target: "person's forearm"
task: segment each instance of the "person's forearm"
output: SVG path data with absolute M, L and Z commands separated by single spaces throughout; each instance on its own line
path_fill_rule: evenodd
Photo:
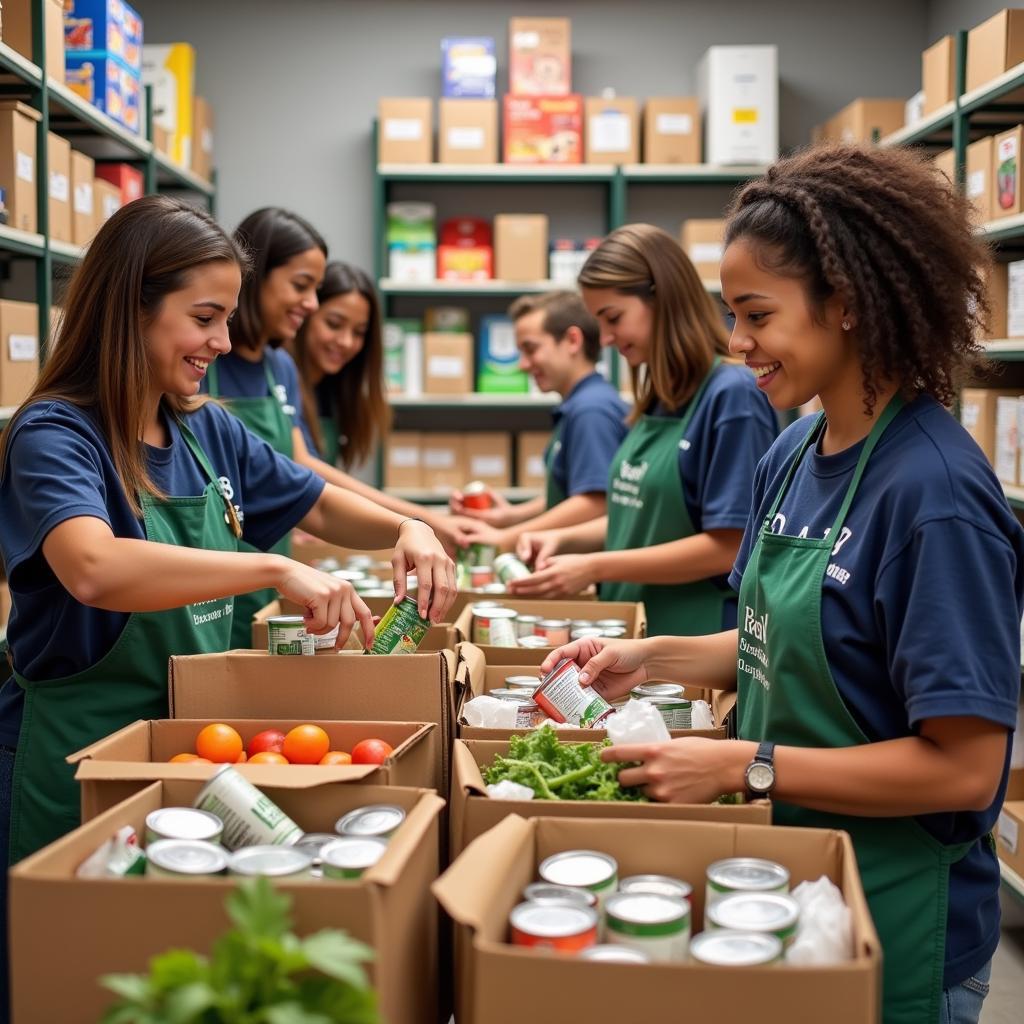
M 506 520 L 509 527 L 516 528 L 521 524 L 530 522 L 546 510 L 546 500 L 542 495 L 512 506 L 506 514 Z
M 645 662 L 649 678 L 682 683 L 695 687 L 733 691 L 736 687 L 738 630 L 730 630 L 720 633 L 694 637 L 656 636 L 641 641 L 648 649 Z
M 328 483 L 317 501 L 299 524 L 300 528 L 328 543 L 362 550 L 392 547 L 397 542 L 399 523 L 408 518 L 350 490 Z
M 600 517 L 568 528 L 563 528 L 561 540 L 559 546 L 559 553 L 564 554 L 597 552 L 602 550 L 605 542 L 607 527 L 607 516 Z
M 679 540 L 644 548 L 600 552 L 594 555 L 593 564 L 596 582 L 628 582 L 658 584 L 681 584 L 727 575 L 732 569 L 742 538 L 742 530 L 717 530 L 702 533 Z
M 511 537 L 505 546 L 509 549 L 514 550 L 516 540 L 522 533 L 570 527 L 589 522 L 605 515 L 605 495 L 601 492 L 575 495 L 546 510 L 542 499 L 540 511 L 531 518 L 509 528 L 504 532 Z M 604 530 L 600 533 L 603 541 Z

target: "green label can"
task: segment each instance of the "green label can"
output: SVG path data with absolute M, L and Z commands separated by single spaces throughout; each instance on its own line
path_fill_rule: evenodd
M 500 581 L 506 584 L 514 580 L 528 578 L 531 574 L 531 570 L 513 553 L 503 553 L 494 559 L 494 568 Z
M 469 546 L 467 554 L 467 561 L 470 566 L 482 566 L 486 565 L 493 566 L 495 560 L 498 555 L 498 546 L 476 542 Z
M 272 616 L 267 619 L 269 653 L 277 655 L 306 655 L 313 656 L 315 652 L 315 642 L 312 635 L 308 633 L 302 616 L 282 616 Z
M 377 863 L 387 851 L 387 843 L 382 839 L 374 837 L 341 837 L 321 849 L 323 877 L 331 879 L 342 880 L 358 879 L 368 869 Z
M 416 600 L 407 596 L 399 604 L 391 606 L 384 615 L 377 627 L 373 644 L 367 653 L 378 655 L 402 655 L 415 654 L 430 628 L 430 622 L 419 615 Z
M 194 806 L 215 816 L 224 824 L 221 841 L 226 848 L 232 851 L 244 846 L 265 845 L 294 845 L 303 834 L 301 829 L 272 801 L 230 765 L 225 765 L 216 772 L 199 793 Z

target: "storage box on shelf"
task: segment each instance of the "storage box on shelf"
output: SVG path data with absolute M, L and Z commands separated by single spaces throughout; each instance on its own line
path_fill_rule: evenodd
M 644 107 L 643 159 L 646 164 L 699 164 L 701 159 L 702 138 L 699 100 L 694 97 L 659 97 L 647 99 Z
M 20 405 L 27 397 L 37 378 L 39 369 L 39 311 L 36 304 L 12 300 L 0 300 L 0 407 L 12 408 Z
M 170 134 L 170 158 L 185 169 L 191 167 L 194 142 L 193 111 L 195 68 L 195 49 L 184 41 L 166 44 L 143 46 L 142 83 L 152 87 L 153 120 L 163 126 Z
M 510 19 L 509 32 L 509 80 L 511 93 L 520 96 L 563 96 L 571 93 L 571 21 L 566 18 L 517 18 Z
M 64 83 L 65 67 L 64 6 L 63 0 L 43 0 L 44 31 L 46 42 L 44 70 L 47 77 L 60 83 Z M 38 0 L 8 0 L 3 6 L 2 25 L 3 41 L 28 60 L 33 61 L 32 11 Z
M 922 55 L 922 90 L 924 95 L 923 114 L 926 117 L 934 114 L 953 100 L 956 93 L 956 39 L 948 34 L 924 51 Z
M 585 159 L 587 163 L 600 164 L 636 164 L 640 159 L 640 130 L 637 99 L 627 97 L 588 97 L 585 101 L 586 122 L 585 137 Z
M 697 68 L 698 89 L 705 132 L 705 159 L 711 164 L 748 164 L 771 163 L 779 157 L 777 46 L 711 46 Z
M 378 105 L 379 129 L 378 142 L 378 160 L 382 163 L 408 163 L 417 164 L 430 163 L 433 158 L 433 104 L 430 98 L 394 98 L 386 97 L 380 99 Z
M 37 189 L 38 173 L 36 124 L 42 119 L 40 113 L 22 102 L 13 100 L 0 101 L 0 185 L 6 189 L 6 204 L 9 225 L 21 231 L 32 232 L 37 231 Z
M 859 98 L 850 103 L 820 127 L 820 139 L 824 141 L 876 143 L 903 127 L 905 99 L 893 99 Z
M 968 93 L 983 87 L 1007 71 L 1024 61 L 1024 9 L 1005 9 L 968 31 L 965 88 Z
M 47 157 L 48 161 L 48 209 L 49 233 L 52 240 L 71 243 L 73 239 L 72 220 L 71 171 L 71 144 L 63 137 L 51 132 L 48 135 Z
M 439 127 L 439 161 L 443 164 L 493 165 L 498 161 L 498 114 L 497 101 L 493 99 L 445 99 L 440 100 Z

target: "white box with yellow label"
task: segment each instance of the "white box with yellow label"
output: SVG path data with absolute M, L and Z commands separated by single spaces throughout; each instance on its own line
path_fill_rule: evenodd
M 189 169 L 192 163 L 194 79 L 195 75 L 195 50 L 189 43 L 178 42 L 169 44 L 143 45 L 143 84 L 152 86 L 153 108 L 153 121 L 171 134 L 170 157 L 176 163 Z
M 773 45 L 751 46 L 713 46 L 708 49 L 698 66 L 698 90 L 705 127 L 705 161 L 711 164 L 766 164 L 775 161 L 779 156 L 778 125 L 778 62 L 777 47 Z

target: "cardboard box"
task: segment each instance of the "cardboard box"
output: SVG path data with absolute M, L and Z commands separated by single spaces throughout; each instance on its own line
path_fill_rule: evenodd
M 701 148 L 702 138 L 699 100 L 695 97 L 659 97 L 647 99 L 644 110 L 643 159 L 645 163 L 658 164 L 696 164 L 701 162 Z
M 1024 61 L 1024 10 L 1019 9 L 1005 9 L 968 31 L 965 91 L 970 92 L 985 85 L 1006 71 Z
M 97 177 L 109 182 L 120 190 L 120 205 L 124 206 L 142 196 L 145 190 L 143 174 L 137 168 L 125 163 L 99 163 L 96 168 Z
M 162 154 L 168 157 L 170 156 L 171 142 L 171 134 L 163 127 L 153 122 L 152 129 L 152 136 L 151 141 L 155 149 Z
M 1024 127 L 1018 126 L 996 136 L 994 141 L 995 185 L 992 200 L 992 214 L 993 220 L 1023 212 L 1021 183 L 1022 163 L 1022 150 L 1024 150 Z
M 429 394 L 467 394 L 473 391 L 473 335 L 465 333 L 427 332 L 423 335 L 424 361 L 424 393 Z M 423 466 L 424 474 L 430 468 L 424 458 Z
M 640 162 L 640 135 L 638 105 L 635 98 L 619 97 L 611 99 L 588 97 L 585 102 L 586 118 L 585 143 L 585 159 L 587 163 L 606 164 L 623 164 Z
M 905 99 L 868 99 L 862 98 L 853 101 L 840 111 L 823 126 L 823 139 L 847 143 L 874 143 L 903 127 L 905 119 Z
M 429 98 L 380 98 L 378 105 L 378 162 L 383 163 L 430 163 L 433 159 L 433 101 Z
M 766 164 L 774 162 L 779 156 L 778 125 L 778 59 L 776 46 L 711 46 L 698 66 L 699 95 L 705 134 L 705 160 L 712 164 Z
M 39 370 L 39 314 L 36 304 L 10 300 L 0 300 L 0 395 L 0 406 L 19 406 L 28 395 L 35 383 Z
M 120 209 L 122 204 L 121 197 L 121 188 L 98 177 L 94 181 L 94 200 L 97 224 L 97 229 L 101 226 Z
M 414 282 L 436 279 L 437 253 L 436 208 L 432 203 L 409 202 L 388 203 L 387 210 L 386 244 L 388 248 L 389 274 L 395 281 Z
M 445 37 L 441 39 L 442 62 L 442 96 L 446 98 L 493 99 L 496 93 L 495 84 L 497 64 L 494 37 Z
M 292 549 L 292 558 L 305 564 L 312 565 L 326 559 L 334 559 L 342 566 L 353 556 L 368 556 L 376 563 L 389 563 L 393 553 L 391 548 L 367 550 L 355 549 L 334 545 L 298 530 L 293 532 Z
M 987 136 L 967 146 L 965 164 L 965 193 L 975 207 L 977 223 L 983 223 L 993 218 L 994 197 L 996 181 L 994 136 Z
M 119 60 L 104 53 L 87 54 L 76 53 L 66 56 L 66 76 L 68 88 L 116 122 L 134 133 L 139 133 L 143 122 L 142 112 L 143 98 L 141 82 L 135 71 L 128 68 Z
M 996 832 L 996 847 L 999 858 L 1010 868 L 1024 878 L 1024 814 L 1024 800 L 1012 800 L 1005 803 L 999 816 Z
M 509 32 L 510 51 L 509 68 L 510 92 L 517 95 L 560 96 L 571 93 L 571 24 L 569 18 L 511 18 Z
M 193 103 L 193 141 L 191 170 L 207 181 L 211 180 L 214 164 L 214 110 L 207 100 L 200 96 L 195 96 Z
M 725 226 L 727 222 L 723 219 L 690 219 L 683 223 L 681 229 L 681 246 L 702 279 L 717 282 L 720 276 L 720 268 L 724 250 Z
M 440 104 L 439 147 L 439 162 L 446 164 L 493 164 L 498 162 L 498 120 L 497 101 L 493 99 L 441 99 Z
M 964 388 L 960 394 L 960 423 L 984 452 L 990 463 L 995 464 L 996 438 L 996 400 L 1002 397 L 1016 398 L 1021 392 L 1017 389 Z
M 71 152 L 70 143 L 64 138 L 51 132 L 48 135 L 48 186 L 49 234 L 52 239 L 69 243 L 73 240 L 72 223 L 71 180 Z
M 545 97 L 518 96 L 507 93 L 504 99 L 504 162 L 511 164 L 579 164 L 583 158 L 583 101 L 580 95 Z
M 37 139 L 36 122 L 41 121 L 41 114 L 26 104 L 15 100 L 0 101 L 0 184 L 6 191 L 6 204 L 9 226 L 32 233 L 37 230 Z
M 421 435 L 417 432 L 403 431 L 390 433 L 385 449 L 384 483 L 387 488 L 419 488 L 423 486 L 421 458 Z
M 924 96 L 923 115 L 928 116 L 954 99 L 956 88 L 956 44 L 953 35 L 947 35 L 922 53 L 922 85 Z
M 548 244 L 549 222 L 546 214 L 499 214 L 494 218 L 495 272 L 498 279 L 509 281 L 540 281 L 546 278 L 548 266 Z
M 472 432 L 465 435 L 465 477 L 470 480 L 479 480 L 493 488 L 506 488 L 511 486 L 511 469 L 512 465 L 511 436 L 508 432 Z
M 935 155 L 932 160 L 935 166 L 942 172 L 950 186 L 955 186 L 956 176 L 955 151 L 952 149 L 947 149 Z
M 1006 329 L 1004 337 L 1011 338 L 1024 337 L 1024 259 L 1007 264 L 996 264 L 1002 271 L 1004 288 L 1002 298 L 1003 325 Z M 990 302 L 997 298 L 993 293 L 998 286 L 998 275 L 993 273 L 988 282 L 988 289 Z
M 527 821 L 513 814 L 469 845 L 433 887 L 434 894 L 456 923 L 456 1020 L 461 1024 L 520 1024 L 526 1011 L 532 1024 L 562 1024 L 566 1019 L 612 1021 L 660 1020 L 683 999 L 688 1007 L 714 1009 L 698 1016 L 719 1024 L 745 1024 L 763 1017 L 779 1022 L 817 1020 L 821 1015 L 807 1007 L 826 1007 L 830 1024 L 867 1024 L 878 1020 L 881 992 L 881 948 L 869 912 L 849 835 L 838 831 L 705 822 L 538 818 Z M 693 931 L 703 927 L 705 873 L 710 862 L 734 856 L 764 857 L 787 866 L 793 886 L 826 875 L 839 887 L 852 914 L 854 958 L 833 967 L 769 966 L 723 970 L 695 964 L 612 965 L 508 945 L 508 916 L 543 859 L 560 851 L 587 848 L 608 853 L 617 859 L 620 877 L 641 873 L 662 873 L 686 879 L 693 885 Z
M 544 488 L 548 479 L 544 455 L 551 438 L 550 432 L 520 432 L 517 438 L 517 471 L 516 482 L 519 487 L 529 487 Z
M 240 713 L 252 718 L 345 721 L 411 721 L 437 724 L 439 737 L 438 770 L 442 782 L 438 792 L 447 792 L 449 755 L 454 734 L 456 655 L 450 650 L 396 657 L 374 656 L 351 653 L 302 659 L 301 672 L 292 671 L 283 686 L 281 658 L 262 651 L 238 651 L 221 654 L 171 657 L 169 664 L 169 717 L 214 720 L 237 717 Z
M 64 0 L 44 0 L 43 5 L 44 28 L 46 44 L 44 70 L 47 77 L 63 85 L 65 62 L 64 14 Z M 3 5 L 3 42 L 31 61 L 35 61 L 32 44 L 32 11 L 39 0 L 7 0 Z
M 63 1024 L 93 1024 L 115 998 L 95 981 L 107 973 L 144 972 L 151 957 L 176 947 L 206 953 L 230 924 L 222 904 L 237 882 L 227 877 L 181 881 L 150 877 L 76 879 L 78 864 L 125 823 L 144 835 L 146 814 L 163 806 L 191 805 L 200 790 L 200 782 L 168 781 L 155 783 L 21 863 L 11 874 L 11 921 L 19 940 L 12 949 L 13 1019 L 20 1021 L 59 1021 Z M 295 779 L 289 788 L 268 789 L 266 794 L 307 831 L 331 831 L 341 813 L 381 801 L 404 807 L 407 819 L 391 838 L 383 859 L 356 881 L 282 882 L 274 887 L 291 896 L 294 930 L 302 936 L 326 928 L 340 928 L 374 948 L 374 959 L 367 967 L 379 995 L 381 1013 L 391 1024 L 422 1024 L 439 1016 L 437 914 L 427 889 L 438 871 L 439 819 L 444 802 L 432 792 L 406 788 L 351 785 L 301 785 Z M 57 919 L 74 956 L 60 958 L 59 985 L 55 981 L 52 921 Z
M 189 43 L 179 42 L 159 45 L 143 45 L 142 83 L 152 86 L 153 119 L 171 133 L 170 158 L 183 167 L 191 167 L 193 147 L 193 110 L 195 67 L 195 50 Z
M 982 335 L 981 341 L 1010 338 L 1008 316 L 1008 264 L 1000 262 L 992 262 L 984 273 L 990 310 L 989 322 Z
M 171 720 L 138 721 L 67 757 L 66 761 L 76 767 L 75 777 L 81 788 L 83 822 L 90 820 L 154 781 L 174 780 L 207 781 L 218 766 L 167 762 L 178 753 L 194 751 L 195 737 L 209 720 Z M 331 737 L 331 750 L 351 751 L 355 744 L 366 738 L 380 738 L 395 749 L 382 765 L 341 765 L 337 766 L 240 764 L 235 768 L 260 789 L 277 786 L 349 783 L 434 789 L 440 784 L 436 774 L 439 748 L 436 726 L 432 723 L 365 722 L 353 723 L 314 719 Z M 304 722 L 300 720 L 220 719 L 237 730 L 246 742 L 262 730 L 274 728 L 286 731 Z
M 512 393 L 527 394 L 530 389 L 530 378 L 520 367 L 520 355 L 516 343 L 514 322 L 506 315 L 485 315 L 480 318 L 477 337 L 477 362 L 476 391 L 484 393 Z
M 1017 396 L 996 396 L 994 469 L 997 477 L 1003 483 L 1014 486 L 1018 484 L 1018 450 L 1019 446 L 1018 425 L 1018 407 L 1019 401 Z
M 459 433 L 427 432 L 422 435 L 421 456 L 423 487 L 434 490 L 447 491 L 461 487 L 467 479 L 465 468 L 465 442 L 464 435 Z
M 97 222 L 94 189 L 95 165 L 93 159 L 73 149 L 70 154 L 70 170 L 72 201 L 72 243 L 83 246 L 90 242 L 96 230 Z

